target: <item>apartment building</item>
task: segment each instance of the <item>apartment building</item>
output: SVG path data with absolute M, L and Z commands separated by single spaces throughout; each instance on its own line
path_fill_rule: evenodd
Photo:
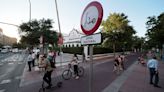
M 17 43 L 17 39 L 12 37 L 9 37 L 3 34 L 3 31 L 0 27 L 0 44 L 5 45 L 11 45 L 15 43 Z

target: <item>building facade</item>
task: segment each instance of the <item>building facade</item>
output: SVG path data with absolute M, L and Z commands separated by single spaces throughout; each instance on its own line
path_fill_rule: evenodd
M 65 35 L 63 36 L 64 42 L 63 43 L 63 47 L 81 47 L 82 46 L 81 43 L 81 37 L 85 36 L 85 35 L 76 29 L 72 29 L 72 31 L 68 34 L 70 35 Z M 88 46 L 83 46 L 84 49 L 85 59 L 88 60 Z
M 10 46 L 14 44 L 15 43 L 17 43 L 17 39 L 12 37 L 9 37 L 3 34 L 3 31 L 0 27 L 0 44 L 5 45 L 10 45 Z
M 76 29 L 72 29 L 72 31 L 67 35 L 63 36 L 64 41 L 63 44 L 64 47 L 81 47 L 81 37 L 84 36 L 86 36 L 80 32 Z

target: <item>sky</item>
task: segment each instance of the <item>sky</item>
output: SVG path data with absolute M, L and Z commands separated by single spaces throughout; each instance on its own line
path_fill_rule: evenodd
M 80 30 L 81 30 L 80 26 L 81 16 L 83 12 L 83 11 L 88 4 L 93 1 L 97 1 L 101 3 L 103 8 L 104 13 L 103 20 L 106 20 L 108 16 L 112 13 L 124 13 L 127 17 L 128 15 L 128 20 L 130 20 L 130 25 L 133 26 L 136 31 L 138 36 L 142 37 L 145 35 L 146 31 L 146 26 L 145 24 L 147 20 L 147 17 L 152 16 L 159 16 L 163 11 L 164 13 L 164 0 L 57 0 L 59 16 L 60 24 L 61 28 L 61 32 L 65 34 L 69 34 L 70 31 L 74 28 Z M 0 0 L 0 22 L 9 23 L 17 25 L 19 25 L 24 22 L 28 22 L 29 20 L 29 0 Z M 54 31 L 59 29 L 57 19 L 55 0 L 30 0 L 31 2 L 31 19 L 37 19 L 37 20 L 45 18 L 46 19 L 51 19 L 54 21 L 53 26 Z M 0 28 L 3 29 L 3 33 L 8 36 L 13 37 L 20 39 L 18 32 L 18 28 L 15 26 L 8 25 L 0 23 Z

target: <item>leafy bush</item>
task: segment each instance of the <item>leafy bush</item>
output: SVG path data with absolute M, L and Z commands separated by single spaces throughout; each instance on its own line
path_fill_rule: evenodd
M 82 54 L 83 50 L 83 47 L 65 47 L 61 49 L 63 50 L 62 51 L 65 53 L 73 53 L 71 54 L 75 53 L 78 54 Z M 113 52 L 113 50 L 108 48 L 98 47 L 93 47 L 93 54 L 98 54 L 111 53 Z M 89 53 L 89 47 L 88 49 L 88 55 Z
M 83 50 L 83 47 L 65 47 L 61 49 L 63 50 L 62 51 L 65 53 L 73 53 L 71 54 L 75 53 L 78 54 L 82 54 Z

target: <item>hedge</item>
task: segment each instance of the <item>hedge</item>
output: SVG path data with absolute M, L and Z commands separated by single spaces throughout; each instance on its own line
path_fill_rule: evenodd
M 62 50 L 64 53 L 73 53 L 71 54 L 75 53 L 78 54 L 82 54 L 83 50 L 83 47 L 63 47 Z M 113 52 L 113 50 L 108 48 L 97 47 L 93 47 L 93 54 L 98 54 L 111 53 Z M 89 50 L 89 49 L 88 48 L 88 50 Z M 88 52 L 89 54 L 89 51 Z

